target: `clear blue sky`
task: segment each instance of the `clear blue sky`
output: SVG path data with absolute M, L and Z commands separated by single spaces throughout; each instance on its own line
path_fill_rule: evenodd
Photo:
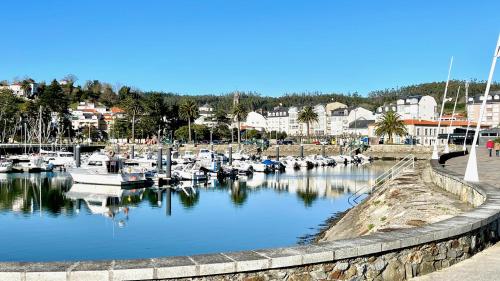
M 76 1 L 3 0 L 1 7 L 0 24 L 3 34 L 0 46 L 0 79 L 29 76 L 37 80 L 47 80 L 64 77 L 68 73 L 76 74 L 81 84 L 90 79 L 135 86 L 143 90 L 160 90 L 191 94 L 228 92 L 233 90 L 256 91 L 264 95 L 277 95 L 293 91 L 356 92 L 364 94 L 372 90 L 406 85 L 414 83 L 445 80 L 450 56 L 456 56 L 452 78 L 486 80 L 500 27 L 500 0 L 470 1 L 448 0 L 363 1 L 343 0 L 316 1 L 226 0 L 133 1 L 85 0 Z

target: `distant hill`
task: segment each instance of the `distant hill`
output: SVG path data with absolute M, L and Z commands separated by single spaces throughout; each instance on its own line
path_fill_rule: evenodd
M 387 102 L 392 102 L 400 98 L 415 95 L 430 95 L 436 98 L 437 103 L 441 104 L 446 82 L 438 82 L 424 83 L 396 88 L 372 91 L 366 96 L 362 96 L 356 93 L 351 93 L 347 94 L 337 93 L 308 92 L 298 93 L 287 93 L 279 97 L 262 96 L 254 92 L 240 92 L 240 102 L 246 106 L 249 110 L 269 110 L 276 106 L 281 105 L 286 107 L 295 106 L 301 107 L 307 105 L 325 104 L 334 101 L 340 102 L 352 106 L 362 106 L 374 111 L 379 106 Z M 218 95 L 182 95 L 170 93 L 162 93 L 168 103 L 177 104 L 183 99 L 188 98 L 194 99 L 200 105 L 207 103 L 217 108 L 228 109 L 232 107 L 233 97 L 233 93 L 229 93 Z M 465 109 L 465 81 L 453 80 L 449 82 L 448 97 L 455 97 L 458 87 L 461 86 L 460 98 L 457 107 L 457 112 L 463 112 Z M 471 81 L 469 84 L 469 95 L 475 95 L 484 93 L 486 83 L 483 81 Z M 453 102 L 448 102 L 445 107 L 445 112 L 451 112 L 453 107 Z M 492 85 L 491 90 L 500 90 L 500 84 L 496 83 Z

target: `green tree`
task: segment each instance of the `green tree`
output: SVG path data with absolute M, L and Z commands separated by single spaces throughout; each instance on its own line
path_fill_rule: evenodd
M 4 143 L 7 139 L 7 136 L 13 133 L 12 131 L 15 127 L 15 122 L 19 117 L 19 104 L 22 102 L 11 92 L 13 91 L 5 89 L 0 91 L 0 142 Z
M 241 147 L 241 121 L 246 118 L 246 117 L 248 113 L 247 109 L 240 103 L 238 103 L 233 106 L 232 113 L 233 118 L 237 121 L 238 139 L 238 148 L 240 151 Z
M 380 136 L 388 135 L 388 143 L 392 143 L 392 139 L 393 135 L 402 136 L 407 135 L 407 130 L 403 121 L 397 113 L 393 111 L 388 111 L 382 115 L 381 119 L 375 123 L 375 135 Z
M 189 141 L 190 142 L 192 142 L 191 129 L 191 119 L 193 119 L 197 118 L 198 114 L 198 107 L 195 101 L 191 99 L 186 99 L 180 104 L 179 111 L 179 115 L 183 120 L 187 120 L 188 121 Z
M 317 122 L 318 120 L 318 115 L 311 106 L 305 106 L 302 111 L 299 112 L 297 119 L 299 122 L 307 124 L 306 125 L 307 136 L 309 139 L 310 133 L 310 126 L 312 122 Z

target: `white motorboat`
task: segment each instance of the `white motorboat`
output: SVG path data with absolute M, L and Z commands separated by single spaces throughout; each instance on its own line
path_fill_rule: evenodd
M 202 171 L 201 169 L 202 167 L 195 163 L 187 163 L 189 164 L 181 165 L 175 165 L 172 169 L 171 173 L 173 177 L 177 177 L 182 180 L 190 180 L 199 181 L 206 180 L 207 178 L 207 172 Z
M 244 161 L 243 161 L 236 160 L 232 162 L 232 168 L 237 169 L 239 174 L 248 174 L 246 175 L 253 173 L 253 169 L 252 165 Z
M 27 172 L 41 172 L 52 171 L 53 165 L 44 161 L 43 157 L 36 155 L 27 155 L 26 154 L 22 155 L 14 156 L 10 158 L 13 162 L 13 169 L 21 170 Z
M 271 171 L 270 167 L 267 165 L 262 163 L 256 162 L 251 162 L 249 163 L 253 171 L 256 172 L 267 173 Z
M 131 167 L 123 169 L 121 160 L 104 154 L 96 153 L 91 155 L 86 163 L 80 168 L 75 168 L 69 171 L 75 183 L 103 185 L 116 185 L 121 186 L 140 185 L 146 183 L 146 178 L 143 172 L 132 171 Z
M 12 161 L 5 160 L 1 160 L 3 161 L 0 161 L 0 173 L 7 173 L 12 171 L 13 164 Z
M 54 152 L 42 150 L 41 154 L 44 159 L 44 161 L 55 166 L 74 166 L 75 163 L 74 158 L 74 154 L 70 152 L 62 151 L 58 151 Z

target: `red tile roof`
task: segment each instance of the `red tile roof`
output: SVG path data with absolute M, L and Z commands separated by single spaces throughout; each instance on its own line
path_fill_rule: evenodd
M 126 112 L 122 109 L 118 107 L 112 107 L 111 110 L 112 113 L 123 113 Z
M 407 125 L 411 125 L 430 126 L 438 126 L 438 121 L 426 120 L 409 119 L 407 120 L 403 120 L 406 126 Z M 447 120 L 445 121 L 441 121 L 441 126 L 450 126 L 450 124 L 453 126 L 467 126 L 468 121 L 463 120 L 459 120 L 451 121 Z M 470 126 L 472 127 L 477 125 L 478 124 L 474 122 L 470 122 Z M 490 127 L 486 125 L 485 125 L 481 125 L 481 127 Z

